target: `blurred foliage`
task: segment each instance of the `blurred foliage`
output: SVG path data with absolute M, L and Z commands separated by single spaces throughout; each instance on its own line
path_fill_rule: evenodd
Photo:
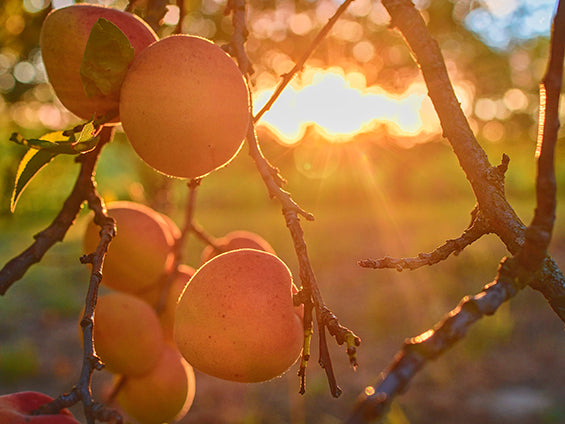
M 528 3 L 533 14 L 540 11 L 525 0 L 514 10 L 490 10 L 498 2 L 461 0 L 441 1 L 419 0 L 416 3 L 443 51 L 451 76 L 456 84 L 465 87 L 463 103 L 468 104 L 469 117 L 478 134 L 488 141 L 512 140 L 517 143 L 536 134 L 535 119 L 538 83 L 544 70 L 547 50 L 547 35 L 527 19 Z M 15 148 L 6 140 L 12 131 L 19 131 L 26 137 L 38 136 L 42 132 L 67 128 L 77 122 L 76 118 L 62 107 L 54 95 L 46 79 L 38 46 L 39 33 L 42 21 L 51 8 L 69 5 L 74 0 L 5 0 L 0 5 L 0 135 L 0 197 L 3 213 L 17 163 L 23 153 L 21 148 Z M 379 86 L 389 92 L 404 92 L 415 80 L 422 79 L 410 53 L 397 31 L 390 30 L 390 18 L 381 3 L 369 0 L 356 0 L 306 64 L 323 68 L 338 66 L 346 72 L 358 71 L 365 75 L 367 86 Z M 255 70 L 252 81 L 257 91 L 273 87 L 284 73 L 289 71 L 298 57 L 303 54 L 310 41 L 333 14 L 340 2 L 336 0 L 250 0 L 248 4 L 248 25 L 250 33 L 247 49 Z M 204 36 L 220 44 L 228 42 L 233 29 L 230 16 L 223 13 L 227 2 L 218 0 L 184 0 L 185 15 L 181 24 L 182 32 Z M 167 11 L 159 31 L 160 36 L 171 34 L 178 22 L 179 9 L 175 0 L 151 0 L 150 4 L 156 5 Z M 506 22 L 497 26 L 507 31 L 493 40 L 505 40 L 504 48 L 489 46 L 488 22 L 499 24 L 493 19 L 506 16 Z M 128 5 L 126 0 L 90 1 L 124 9 Z M 152 18 L 143 7 L 148 1 L 136 1 L 134 11 L 147 18 Z M 517 25 L 522 31 L 513 30 Z

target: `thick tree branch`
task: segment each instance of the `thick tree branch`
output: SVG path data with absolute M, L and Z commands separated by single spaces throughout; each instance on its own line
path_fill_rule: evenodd
M 544 264 L 547 260 L 547 251 L 551 238 L 555 216 L 556 198 L 556 187 L 554 165 L 554 150 L 557 138 L 559 107 L 565 45 L 565 4 L 560 1 L 554 21 L 549 65 L 540 89 L 540 111 L 536 189 L 537 204 L 533 220 L 525 233 L 525 240 L 522 247 L 513 257 L 502 259 L 496 279 L 475 296 L 467 297 L 438 324 L 433 329 L 406 341 L 403 347 L 387 370 L 381 383 L 366 395 L 347 422 L 351 424 L 364 423 L 383 417 L 395 396 L 403 392 L 411 380 L 426 362 L 434 359 L 450 348 L 465 335 L 472 324 L 485 315 L 491 315 L 506 301 L 527 285 L 540 278 L 539 273 L 544 271 Z
M 526 228 L 507 201 L 504 195 L 503 185 L 498 177 L 497 167 L 492 167 L 484 151 L 477 142 L 456 97 L 438 44 L 431 36 L 422 17 L 409 0 L 382 0 L 383 4 L 391 16 L 393 25 L 400 30 L 411 49 L 420 67 L 428 88 L 429 94 L 440 120 L 445 136 L 450 143 L 472 187 L 480 208 L 492 231 L 497 234 L 507 247 L 510 253 L 516 254 L 524 242 Z M 553 260 L 548 258 L 542 272 L 537 280 L 531 282 L 531 287 L 541 292 L 561 319 L 565 323 L 565 278 Z

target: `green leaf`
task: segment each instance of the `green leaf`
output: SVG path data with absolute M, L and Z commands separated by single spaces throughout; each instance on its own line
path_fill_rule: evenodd
M 134 56 L 134 50 L 125 34 L 113 23 L 103 18 L 99 18 L 92 28 L 86 46 L 80 69 L 80 73 L 83 86 L 88 97 L 99 95 L 109 95 L 118 93 L 130 63 Z
M 27 139 L 15 132 L 11 135 L 10 140 L 14 142 L 36 150 L 45 150 L 55 154 L 67 154 L 76 155 L 93 149 L 99 141 L 98 132 L 99 128 L 95 126 L 91 121 L 85 124 L 70 130 L 54 132 L 46 134 L 37 139 Z
M 10 209 L 13 213 L 20 196 L 25 188 L 34 176 L 58 154 L 48 150 L 38 150 L 30 148 L 19 163 L 16 175 L 15 185 L 10 202 Z

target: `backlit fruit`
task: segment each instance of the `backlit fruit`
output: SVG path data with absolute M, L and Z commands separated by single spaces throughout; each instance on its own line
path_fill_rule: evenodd
M 124 201 L 118 201 L 107 204 L 107 213 L 117 221 L 117 233 L 110 245 L 104 263 L 102 284 L 117 290 L 134 294 L 155 287 L 163 276 L 170 271 L 173 265 L 173 249 L 174 241 L 169 228 L 161 214 L 146 206 L 132 202 Z M 100 240 L 99 227 L 91 220 L 86 229 L 83 244 L 85 253 L 93 253 Z
M 96 5 L 89 5 L 78 4 L 53 10 L 46 18 L 42 26 L 40 36 L 40 49 L 48 78 L 62 104 L 72 112 L 83 119 L 91 119 L 94 115 L 99 116 L 118 109 L 119 92 L 105 96 L 99 95 L 90 98 L 87 96 L 80 77 L 80 68 L 85 49 L 92 27 L 100 17 L 114 23 L 128 38 L 136 54 L 153 42 L 157 40 L 157 36 L 151 28 L 140 18 L 132 14 L 119 10 Z
M 124 130 L 134 149 L 145 162 L 163 174 L 183 178 L 193 178 L 202 176 L 228 163 L 237 153 L 247 132 L 250 114 L 247 88 L 244 78 L 232 59 L 218 46 L 203 38 L 186 35 L 173 35 L 160 40 L 141 52 L 132 62 L 122 85 L 120 101 L 120 114 Z
M 174 337 L 180 352 L 193 367 L 203 372 L 223 379 L 242 382 L 257 382 L 271 379 L 284 373 L 297 359 L 301 350 L 303 339 L 302 308 L 293 306 L 292 296 L 295 289 L 289 269 L 277 256 L 266 252 L 250 249 L 240 249 L 221 254 L 200 267 L 190 280 L 178 302 L 174 330 Z
M 31 391 L 24 391 L 22 392 L 11 393 L 0 396 L 0 423 L 11 424 L 79 424 L 79 421 L 74 418 L 69 410 L 65 409 L 54 415 L 32 415 L 31 412 L 53 400 L 51 397 L 43 393 Z
M 130 294 L 118 292 L 113 292 L 104 295 L 99 298 L 95 309 L 93 334 L 96 353 L 105 364 L 108 370 L 114 373 L 132 376 L 145 374 L 154 367 L 162 353 L 164 346 L 164 339 L 159 320 L 153 308 L 146 302 Z
M 116 399 L 122 409 L 140 424 L 159 424 L 179 420 L 187 413 L 191 406 L 195 395 L 195 376 L 192 368 L 182 357 L 176 348 L 167 344 L 164 349 L 161 357 L 154 368 L 146 374 L 138 377 L 128 377 L 118 392 Z
M 212 258 L 223 252 L 244 248 L 249 248 L 264 251 L 275 254 L 275 251 L 267 241 L 257 234 L 249 231 L 240 230 L 231 232 L 220 238 L 216 239 L 216 244 L 221 250 L 219 253 L 213 246 L 209 245 L 203 250 L 201 257 L 201 263 L 205 263 Z

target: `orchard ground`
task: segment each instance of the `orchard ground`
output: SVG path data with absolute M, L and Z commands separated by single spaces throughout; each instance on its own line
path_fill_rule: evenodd
M 507 252 L 495 236 L 486 236 L 459 254 L 437 265 L 412 271 L 370 270 L 358 267 L 357 260 L 384 256 L 405 257 L 431 251 L 446 240 L 460 235 L 469 222 L 475 200 L 450 148 L 440 141 L 407 149 L 367 142 L 327 145 L 321 143 L 285 148 L 263 137 L 263 149 L 270 160 L 280 168 L 294 199 L 317 219 L 304 224 L 305 238 L 324 299 L 339 320 L 362 337 L 358 371 L 351 371 L 343 347 L 329 342 L 337 379 L 344 393 L 338 400 L 331 397 L 324 372 L 317 364 L 317 339 L 313 341 L 313 356 L 307 370 L 307 394 L 298 395 L 297 364 L 281 378 L 262 384 L 231 383 L 197 373 L 194 405 L 182 423 L 336 423 L 348 416 L 358 395 L 369 385 L 375 384 L 405 339 L 430 329 L 467 294 L 474 294 L 494 278 L 498 263 Z M 495 423 L 502 424 L 559 423 L 565 421 L 565 355 L 564 327 L 539 293 L 527 288 L 497 313 L 474 326 L 465 339 L 436 361 L 429 363 L 413 381 L 407 393 L 397 399 L 387 419 L 387 424 Z M 67 237 L 51 251 L 0 299 L 0 394 L 21 390 L 38 390 L 54 396 L 70 389 L 78 378 L 82 356 L 77 324 L 88 281 L 88 268 L 79 263 L 81 236 L 86 220 L 86 211 Z M 264 236 L 297 277 L 297 262 L 279 205 L 270 199 L 245 146 L 233 163 L 205 178 L 197 194 L 196 220 L 217 238 L 238 228 L 253 231 Z M 33 235 L 51 221 L 72 186 L 78 167 L 69 158 L 58 158 L 27 188 L 14 215 L 0 215 L 0 257 L 3 264 L 30 244 Z M 164 181 L 134 156 L 129 145 L 119 139 L 104 149 L 97 173 L 99 191 L 107 200 L 126 199 L 141 201 Z M 507 177 L 507 195 L 525 224 L 534 213 L 534 141 L 508 142 L 484 145 L 494 165 L 505 151 L 511 159 Z M 560 186 L 556 225 L 551 251 L 558 264 L 565 266 L 564 168 L 559 164 L 564 152 L 559 147 L 557 165 Z M 172 181 L 171 188 L 172 219 L 181 224 L 186 186 L 180 181 Z M 204 245 L 191 235 L 184 262 L 196 267 Z M 108 375 L 96 372 L 93 388 L 99 399 Z M 1 211 L 9 211 L 4 197 Z M 80 406 L 71 409 L 80 418 Z M 144 193 L 137 181 L 148 187 Z

